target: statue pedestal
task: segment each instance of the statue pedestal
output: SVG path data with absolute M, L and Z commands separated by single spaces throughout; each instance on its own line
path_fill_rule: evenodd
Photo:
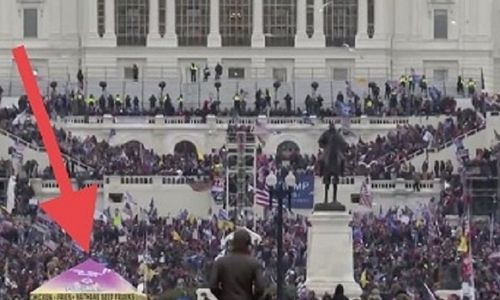
M 350 298 L 359 298 L 362 293 L 360 286 L 354 280 L 352 230 L 349 224 L 352 218 L 346 211 L 315 211 L 310 218 L 311 226 L 308 232 L 307 278 L 306 284 L 307 288 L 314 291 L 320 297 L 326 292 L 333 294 L 337 284 L 343 284 L 345 295 Z

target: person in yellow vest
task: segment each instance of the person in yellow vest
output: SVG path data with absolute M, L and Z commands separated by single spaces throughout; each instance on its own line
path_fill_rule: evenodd
M 399 82 L 401 87 L 406 88 L 407 80 L 406 76 L 405 75 L 401 75 L 400 80 Z
M 178 110 L 180 112 L 184 111 L 183 110 L 183 96 L 181 93 L 178 98 L 177 96 Z
M 239 115 L 241 112 L 241 97 L 239 93 L 237 91 L 233 97 L 234 107 L 235 112 Z
M 458 76 L 457 83 L 457 94 L 458 94 L 463 96 L 464 94 L 464 83 L 462 77 L 463 76 Z
M 428 85 L 427 80 L 425 74 L 423 74 L 419 84 L 421 91 L 421 93 L 427 95 L 427 89 Z
M 115 105 L 117 113 L 118 112 L 120 112 L 122 107 L 122 100 L 119 94 L 116 94 L 115 101 Z
M 113 226 L 117 228 L 117 229 L 121 229 L 122 227 L 122 220 L 120 211 L 117 208 L 115 211 L 115 214 L 113 218 Z
M 197 78 L 198 68 L 196 64 L 195 63 L 191 63 L 190 69 L 191 77 L 191 82 L 194 83 L 196 82 Z
M 366 101 L 366 106 L 365 113 L 371 114 L 373 109 L 373 100 L 371 98 L 367 98 Z
M 92 112 L 94 109 L 95 103 L 95 99 L 93 95 L 94 94 L 90 94 L 90 95 L 87 99 L 87 104 L 88 110 Z
M 469 97 L 473 96 L 475 92 L 475 85 L 476 85 L 474 80 L 471 78 L 470 77 L 467 83 L 467 85 L 468 93 Z

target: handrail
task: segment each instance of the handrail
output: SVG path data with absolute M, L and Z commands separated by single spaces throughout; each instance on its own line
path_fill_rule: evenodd
M 8 131 L 1 128 L 0 129 L 0 134 L 12 139 L 21 144 L 35 151 L 40 152 L 46 152 L 45 148 L 42 146 L 37 145 L 33 143 L 31 143 L 16 135 Z M 65 153 L 62 153 L 63 158 L 64 158 L 69 161 L 71 161 L 77 165 L 87 170 L 95 170 L 95 168 Z
M 413 152 L 404 158 L 403 158 L 397 162 L 400 162 L 405 161 L 409 161 L 419 155 L 425 153 L 423 152 L 430 153 L 438 153 L 442 150 L 446 149 L 454 144 L 453 140 L 450 141 L 447 141 L 442 144 L 440 144 L 429 149 L 419 149 Z M 486 129 L 486 124 L 482 124 L 477 128 L 473 129 L 460 135 L 453 139 L 464 139 L 465 137 L 473 135 L 485 129 Z M 394 163 L 386 167 L 386 169 L 391 169 L 389 168 L 393 167 Z

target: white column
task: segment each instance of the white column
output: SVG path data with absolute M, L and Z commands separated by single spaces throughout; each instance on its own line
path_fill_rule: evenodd
M 12 1 L 0 1 L 0 39 L 8 39 L 12 37 L 14 33 L 11 29 L 11 26 L 15 25 L 10 18 L 14 15 L 15 11 L 12 6 Z M 18 19 L 18 21 L 22 19 L 20 15 Z
M 115 21 L 115 0 L 105 0 L 105 33 L 103 37 L 104 39 L 109 40 L 110 46 L 116 46 L 116 42 Z M 91 2 L 96 2 L 95 0 L 91 0 Z
M 161 45 L 161 37 L 159 33 L 159 1 L 157 0 L 150 0 L 149 11 L 149 30 L 148 37 L 147 46 L 159 46 L 160 43 Z
M 62 6 L 61 0 L 56 0 L 48 2 L 49 7 L 50 29 L 50 36 L 55 39 L 60 38 L 61 32 L 61 24 L 62 24 L 61 20 L 62 16 L 61 12 Z
M 306 32 L 307 30 L 307 0 L 297 0 L 296 15 L 297 13 L 297 30 L 295 38 L 295 47 L 305 47 L 308 45 L 308 41 L 309 39 Z
M 314 47 L 325 47 L 324 21 L 324 13 L 325 5 L 323 0 L 314 0 L 314 34 L 312 38 L 312 43 L 310 44 Z M 329 5 L 333 5 L 335 4 L 331 4 Z
M 210 47 L 221 47 L 221 38 L 219 25 L 220 21 L 220 5 L 219 0 L 210 0 L 210 32 L 207 39 L 207 46 Z
M 359 39 L 364 39 L 368 38 L 368 0 L 358 0 L 358 14 L 357 33 L 356 38 Z
M 177 44 L 176 25 L 176 13 L 175 8 L 176 1 L 174 0 L 166 0 L 166 35 L 165 33 L 166 45 L 169 47 L 177 47 L 178 43 Z
M 263 0 L 253 0 L 253 28 L 252 39 L 251 43 L 253 48 L 264 48 L 265 46 L 265 37 L 263 33 Z
M 94 39 L 98 38 L 97 23 L 97 0 L 88 0 L 90 1 L 86 1 L 88 14 L 87 30 L 88 36 L 90 39 Z
M 352 228 L 348 225 L 352 218 L 346 211 L 314 211 L 310 218 L 311 226 L 308 231 L 307 279 L 306 284 L 307 288 L 312 290 L 317 294 L 321 295 L 327 292 L 331 293 L 337 284 L 343 284 L 345 295 L 351 299 L 360 297 L 362 293 L 360 286 L 354 280 L 353 246 L 352 235 Z M 329 256 L 329 260 L 324 258 Z
M 375 31 L 374 38 L 377 39 L 385 39 L 387 35 L 386 28 L 386 23 L 385 25 L 386 19 L 391 16 L 384 14 L 388 14 L 385 3 L 388 0 L 375 0 Z
M 421 16 L 423 15 L 421 11 L 419 10 L 420 8 L 420 1 L 413 1 L 412 4 L 412 27 L 411 31 L 413 36 L 418 37 L 420 36 L 420 30 L 419 25 Z

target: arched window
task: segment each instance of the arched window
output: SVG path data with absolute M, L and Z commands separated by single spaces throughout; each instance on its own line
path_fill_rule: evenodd
M 176 31 L 177 33 L 179 46 L 207 46 L 207 38 L 210 28 L 210 0 L 176 0 Z
M 174 152 L 175 154 L 184 155 L 190 155 L 192 154 L 197 155 L 197 151 L 196 147 L 192 142 L 184 140 L 176 144 L 174 148 Z
M 149 30 L 149 0 L 115 0 L 115 20 L 116 26 L 117 46 L 146 46 L 147 37 Z
M 296 0 L 264 0 L 264 15 L 263 13 L 264 21 L 264 33 L 266 36 L 266 46 L 293 47 L 296 33 Z
M 277 148 L 277 156 L 281 158 L 282 159 L 289 159 L 292 153 L 300 153 L 300 149 L 298 145 L 295 142 L 291 141 L 285 141 L 281 143 L 280 143 Z
M 357 35 L 358 0 L 331 0 L 327 6 L 325 3 L 324 10 L 324 28 L 326 39 L 326 45 L 330 47 L 340 47 L 346 44 L 354 48 L 356 33 Z
M 220 32 L 222 40 L 222 46 L 251 46 L 252 27 L 253 15 L 252 16 L 253 9 L 251 0 L 220 0 Z

